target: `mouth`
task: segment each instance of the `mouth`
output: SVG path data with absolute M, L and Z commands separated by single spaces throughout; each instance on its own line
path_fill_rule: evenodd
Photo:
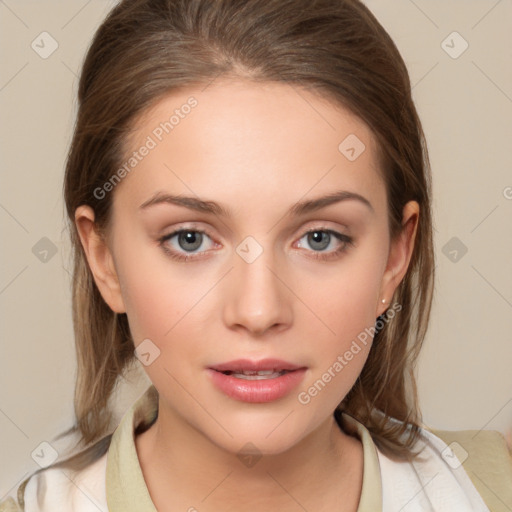
M 212 382 L 219 391 L 236 400 L 247 402 L 270 402 L 288 395 L 304 378 L 307 368 L 284 361 L 275 359 L 266 359 L 257 361 L 245 359 L 241 359 L 216 365 L 206 368 Z
M 252 380 L 261 380 L 278 378 L 279 377 L 294 370 L 272 370 L 252 371 L 248 370 L 240 371 L 228 371 L 219 372 L 239 379 Z
M 254 379 L 253 380 L 269 378 L 276 378 L 287 373 L 304 368 L 304 367 L 283 360 L 266 358 L 261 360 L 240 359 L 214 365 L 209 367 L 211 369 L 227 375 L 231 375 L 238 378 Z

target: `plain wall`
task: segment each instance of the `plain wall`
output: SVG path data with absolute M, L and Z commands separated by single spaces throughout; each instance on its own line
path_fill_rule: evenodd
M 431 323 L 419 365 L 420 399 L 426 425 L 443 429 L 496 429 L 508 435 L 512 426 L 512 228 L 512 122 L 512 0 L 369 0 L 365 1 L 393 38 L 409 68 L 414 98 L 425 130 L 432 164 L 437 278 Z M 3 247 L 0 280 L 1 334 L 0 371 L 0 500 L 38 465 L 30 456 L 37 446 L 71 426 L 73 419 L 72 399 L 76 369 L 71 318 L 69 245 L 64 227 L 62 184 L 65 157 L 73 126 L 78 69 L 94 31 L 113 3 L 104 1 L 8 1 L 0 3 L 0 66 L 1 160 L 0 218 Z M 143 372 L 135 373 L 119 391 L 117 411 L 118 418 L 149 384 Z M 59 43 L 55 52 L 44 60 L 30 46 L 44 30 Z M 455 59 L 466 40 L 469 47 Z M 48 251 L 46 263 L 39 257 Z

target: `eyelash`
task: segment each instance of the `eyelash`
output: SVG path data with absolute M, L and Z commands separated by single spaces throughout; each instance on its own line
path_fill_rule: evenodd
M 308 230 L 301 236 L 299 240 L 311 233 L 317 232 L 330 234 L 343 243 L 339 248 L 327 253 L 323 251 L 309 251 L 313 253 L 312 257 L 317 260 L 328 261 L 334 259 L 346 251 L 350 247 L 354 247 L 354 239 L 347 235 L 342 234 L 327 228 L 317 227 Z M 208 232 L 200 229 L 192 228 L 183 228 L 165 235 L 158 240 L 160 245 L 165 253 L 171 258 L 178 261 L 188 261 L 201 258 L 202 257 L 195 254 L 191 255 L 184 255 L 173 251 L 164 243 L 181 233 L 198 233 L 206 235 L 211 238 Z

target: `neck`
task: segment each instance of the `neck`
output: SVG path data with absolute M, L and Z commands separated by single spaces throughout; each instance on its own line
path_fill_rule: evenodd
M 226 511 L 235 509 L 239 512 L 278 509 L 282 511 L 297 510 L 299 505 L 308 510 L 320 510 L 318 500 L 322 499 L 325 504 L 332 497 L 332 504 L 336 510 L 356 510 L 362 486 L 362 446 L 359 440 L 343 431 L 332 415 L 294 446 L 278 454 L 243 454 L 229 452 L 214 443 L 201 432 L 166 409 L 160 401 L 158 418 L 148 430 L 136 437 L 136 446 L 143 474 L 152 499 L 158 511 L 175 510 L 194 510 L 193 505 L 199 510 Z M 346 509 L 339 502 L 340 495 L 346 503 Z

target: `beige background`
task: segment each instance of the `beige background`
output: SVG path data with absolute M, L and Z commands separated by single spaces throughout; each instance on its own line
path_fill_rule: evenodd
M 506 434 L 512 426 L 512 235 L 512 156 L 509 145 L 512 139 L 512 0 L 369 0 L 365 1 L 396 42 L 410 70 L 414 96 L 427 135 L 433 171 L 437 278 L 433 317 L 419 369 L 420 397 L 426 423 L 439 429 L 497 429 Z M 0 0 L 1 65 L 0 69 L 1 161 L 0 222 L 3 246 L 0 279 L 1 328 L 0 389 L 0 500 L 27 474 L 38 467 L 30 454 L 43 442 L 71 425 L 75 365 L 70 306 L 70 266 L 61 193 L 64 161 L 73 121 L 78 67 L 95 29 L 113 3 L 108 1 Z M 120 394 L 118 411 L 121 415 L 149 382 L 136 374 Z M 56 51 L 44 60 L 31 47 L 31 42 L 45 30 L 59 43 Z M 454 30 L 470 45 L 458 58 L 452 58 L 441 45 Z M 52 242 L 57 253 L 43 263 L 32 251 Z M 449 259 L 454 237 L 468 250 L 457 262 Z M 451 35 L 446 41 L 452 53 L 462 49 L 463 40 Z

